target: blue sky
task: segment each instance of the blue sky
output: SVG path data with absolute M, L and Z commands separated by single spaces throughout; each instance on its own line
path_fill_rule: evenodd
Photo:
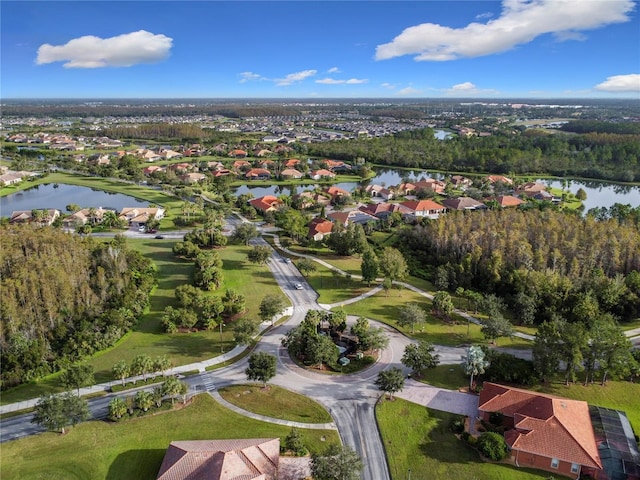
M 640 10 L 637 0 L 372 1 L 109 1 L 1 1 L 1 65 L 0 94 L 2 98 L 488 98 L 640 98 Z

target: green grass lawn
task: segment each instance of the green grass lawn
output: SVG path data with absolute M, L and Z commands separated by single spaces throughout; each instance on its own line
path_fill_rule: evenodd
M 4 479 L 61 480 L 81 480 L 96 479 L 119 480 L 123 479 L 150 480 L 155 479 L 169 442 L 176 440 L 190 440 L 280 437 L 282 441 L 291 432 L 289 427 L 262 422 L 244 417 L 222 407 L 208 395 L 203 394 L 194 398 L 193 403 L 180 410 L 118 423 L 95 421 L 83 423 L 73 428 L 64 436 L 54 433 L 45 433 L 2 444 L 2 455 L 0 459 L 0 469 Z M 317 430 L 300 430 L 306 445 L 313 453 L 323 450 L 328 443 L 340 443 L 337 431 Z M 320 440 L 324 435 L 326 442 Z
M 222 388 L 219 391 L 220 395 L 229 402 L 248 411 L 274 418 L 305 423 L 329 423 L 333 420 L 324 407 L 309 398 L 274 385 L 269 385 L 264 390 L 261 385 L 235 385 Z
M 317 270 L 305 277 L 310 286 L 319 294 L 318 303 L 333 304 L 342 302 L 369 291 L 371 288 L 359 280 L 342 276 L 319 264 L 316 264 Z
M 454 436 L 448 429 L 450 420 L 454 415 L 434 410 L 400 399 L 392 401 L 381 401 L 376 407 L 376 414 L 384 446 L 392 480 L 406 480 L 410 469 L 412 479 L 463 479 L 486 480 L 542 480 L 549 475 L 526 469 L 518 469 L 510 465 L 496 464 L 483 462 L 476 451 Z
M 235 347 L 232 329 L 228 326 L 224 328 L 221 343 L 219 330 L 170 334 L 164 333 L 161 324 L 161 317 L 165 307 L 175 304 L 174 290 L 177 286 L 191 282 L 193 263 L 175 257 L 172 252 L 174 241 L 150 239 L 127 239 L 128 244 L 142 251 L 144 255 L 152 259 L 158 268 L 158 284 L 151 297 L 151 305 L 135 329 L 124 337 L 113 347 L 94 356 L 88 362 L 94 366 L 96 383 L 113 380 L 111 369 L 116 362 L 123 359 L 129 362 L 138 354 L 146 354 L 152 357 L 167 355 L 175 366 L 192 363 L 217 356 Z M 249 246 L 230 245 L 219 250 L 224 264 L 224 283 L 221 289 L 211 294 L 222 295 L 229 287 L 246 296 L 247 317 L 258 319 L 259 304 L 265 294 L 281 292 L 267 267 L 253 264 L 245 260 Z M 62 390 L 58 381 L 59 373 L 39 381 L 20 386 L 2 393 L 1 403 L 6 404 Z
M 481 343 L 486 343 L 479 325 L 471 323 L 469 326 L 464 318 L 453 315 L 452 321 L 446 322 L 428 313 L 426 324 L 416 326 L 413 333 L 410 328 L 399 327 L 396 320 L 400 308 L 409 303 L 416 303 L 428 312 L 431 310 L 431 301 L 424 297 L 410 290 L 401 290 L 391 289 L 387 295 L 384 291 L 355 303 L 349 304 L 343 307 L 348 314 L 374 319 L 395 327 L 409 337 L 420 339 L 425 339 L 435 344 L 453 346 Z M 531 348 L 531 342 L 516 337 L 498 339 L 496 345 L 501 347 L 518 348 Z

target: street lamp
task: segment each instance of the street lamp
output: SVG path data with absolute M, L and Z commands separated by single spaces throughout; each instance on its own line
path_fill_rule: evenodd
M 223 347 L 222 330 L 223 326 L 225 326 L 226 325 L 222 322 L 219 323 L 220 341 L 221 353 L 223 353 Z
M 408 480 L 411 480 L 411 474 L 412 472 L 410 468 L 408 471 Z

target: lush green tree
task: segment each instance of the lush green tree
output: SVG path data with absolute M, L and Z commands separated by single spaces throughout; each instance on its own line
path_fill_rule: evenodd
M 175 396 L 180 395 L 184 388 L 185 383 L 180 381 L 179 379 L 173 376 L 171 376 L 166 378 L 162 385 L 162 390 L 165 396 L 170 396 L 173 406 L 174 402 Z
M 245 371 L 248 380 L 256 380 L 262 382 L 264 387 L 266 387 L 268 381 L 276 375 L 276 364 L 277 360 L 275 356 L 269 354 L 264 352 L 252 353 L 248 360 L 249 365 Z
M 118 420 L 127 414 L 128 408 L 124 400 L 119 397 L 115 397 L 110 401 L 109 405 L 109 409 L 108 418 L 114 421 Z
M 438 315 L 444 318 L 448 319 L 454 311 L 454 305 L 451 296 L 447 291 L 440 291 L 436 292 L 433 298 L 432 305 L 433 311 Z
M 364 317 L 359 317 L 356 321 L 356 323 L 351 327 L 350 332 L 354 335 L 358 337 L 366 335 L 366 334 L 370 328 L 370 324 L 368 320 Z
M 544 381 L 549 380 L 558 371 L 561 358 L 560 347 L 561 339 L 558 322 L 551 321 L 549 322 L 543 322 L 538 328 L 532 349 L 533 360 L 534 368 Z
M 302 435 L 296 427 L 292 427 L 290 432 L 285 439 L 284 444 L 285 449 L 293 453 L 297 456 L 303 456 L 307 454 L 307 450 L 304 444 L 304 441 Z
M 125 384 L 125 380 L 130 374 L 130 368 L 128 363 L 124 360 L 120 360 L 115 364 L 113 365 L 112 370 L 113 375 L 117 378 L 121 380 L 123 387 Z
M 402 253 L 398 250 L 392 247 L 385 247 L 382 253 L 379 257 L 379 261 L 380 269 L 384 276 L 388 278 L 392 281 L 402 281 L 408 276 L 408 267 L 405 259 Z
M 261 265 L 266 264 L 271 257 L 273 251 L 271 247 L 267 245 L 255 245 L 247 254 L 247 259 L 252 263 L 256 263 Z
M 135 402 L 138 408 L 139 408 L 145 412 L 149 410 L 154 404 L 153 396 L 152 392 L 141 390 L 136 393 L 135 398 Z
M 227 289 L 222 299 L 223 303 L 223 314 L 230 316 L 235 315 L 239 313 L 244 312 L 246 308 L 246 300 L 244 295 L 238 293 L 232 289 Z
M 254 337 L 258 332 L 258 323 L 254 320 L 247 318 L 243 318 L 235 322 L 234 331 L 234 341 L 239 345 L 249 345 Z
M 324 365 L 331 365 L 336 363 L 339 356 L 339 352 L 338 348 L 328 336 L 316 334 L 307 339 L 307 347 L 305 353 L 305 357 L 314 365 L 319 365 L 319 367 L 322 371 Z
M 95 383 L 93 366 L 89 364 L 76 364 L 78 365 L 73 365 L 63 372 L 60 378 L 61 385 L 66 388 L 73 388 L 77 389 L 77 394 L 80 395 L 80 388 L 94 385 Z
M 504 337 L 511 337 L 513 334 L 513 326 L 508 320 L 501 315 L 490 317 L 482 320 L 481 332 L 483 333 L 484 337 L 494 343 L 497 338 Z
M 173 363 L 167 355 L 157 356 L 153 361 L 153 371 L 157 372 L 161 372 L 163 376 L 166 376 L 167 371 L 173 367 Z
M 258 237 L 259 233 L 255 224 L 248 222 L 244 222 L 236 226 L 235 230 L 232 236 L 233 240 L 237 241 L 246 245 L 249 245 L 250 240 Z
M 508 448 L 503 436 L 494 432 L 483 432 L 480 436 L 477 441 L 476 445 L 479 451 L 486 457 L 492 460 L 499 461 L 505 459 L 508 453 Z
M 205 252 L 200 252 L 197 256 L 195 262 L 194 282 L 196 286 L 203 288 L 205 290 L 214 290 L 220 287 L 223 281 L 223 277 L 221 269 L 222 265 L 222 261 L 218 253 L 214 251 L 207 251 Z
M 574 323 L 564 322 L 559 330 L 560 336 L 559 348 L 561 360 L 565 362 L 566 367 L 565 374 L 565 382 L 567 385 L 571 382 L 575 382 L 576 378 L 576 372 L 584 368 L 582 364 L 583 360 L 583 354 L 588 342 L 588 337 L 587 332 L 583 325 L 579 323 Z
M 403 356 L 401 360 L 402 364 L 410 368 L 420 377 L 422 370 L 434 368 L 440 363 L 440 356 L 435 353 L 435 347 L 429 342 L 425 340 L 420 340 L 417 344 L 413 343 L 410 344 L 405 347 Z
M 298 269 L 303 275 L 307 276 L 317 270 L 317 267 L 314 261 L 308 258 L 303 258 L 298 261 L 296 265 Z
M 583 201 L 587 199 L 587 195 L 585 190 L 583 188 L 579 188 L 576 192 L 576 199 Z
M 618 326 L 610 315 L 604 315 L 594 321 L 588 332 L 588 341 L 583 355 L 584 359 L 583 362 L 585 369 L 585 385 L 593 381 L 594 372 L 598 366 L 602 373 L 602 384 L 606 384 L 606 379 L 609 372 L 618 373 L 625 373 L 631 359 L 630 354 L 633 347 L 630 341 Z
M 377 278 L 380 268 L 378 259 L 375 253 L 372 248 L 366 248 L 362 255 L 361 270 L 363 281 L 369 285 Z
M 490 362 L 485 358 L 485 354 L 481 347 L 477 345 L 471 345 L 467 348 L 466 355 L 462 356 L 463 361 L 461 365 L 465 372 L 465 374 L 470 376 L 470 390 L 473 390 L 474 386 L 474 377 L 485 372 L 485 369 L 489 366 Z
M 61 395 L 46 395 L 41 397 L 34 408 L 34 414 L 31 422 L 39 425 L 51 431 L 60 431 L 63 435 L 65 432 L 65 427 L 70 425 L 74 426 L 78 423 L 85 420 L 90 417 L 87 401 L 81 397 L 68 392 Z
M 393 399 L 393 394 L 403 389 L 405 380 L 404 375 L 400 369 L 396 367 L 392 367 L 391 369 L 380 371 L 374 383 L 379 389 L 387 394 L 389 399 Z
M 330 328 L 332 332 L 342 332 L 346 329 L 347 325 L 346 320 L 347 322 L 347 313 L 343 310 L 337 310 L 325 316 L 329 324 Z
M 384 349 L 388 347 L 390 341 L 385 331 L 382 327 L 375 328 L 371 327 L 364 333 L 358 336 L 358 347 L 364 351 L 375 351 Z
M 147 374 L 151 372 L 153 367 L 153 362 L 150 356 L 145 354 L 139 354 L 133 358 L 131 365 L 130 370 L 133 375 L 138 376 L 142 375 L 145 381 L 147 377 Z
M 411 334 L 415 333 L 415 326 L 418 324 L 423 324 L 426 320 L 426 314 L 424 310 L 418 305 L 414 303 L 409 303 L 399 309 L 399 313 L 397 323 L 402 327 L 411 327 Z
M 362 462 L 357 453 L 347 446 L 330 445 L 323 453 L 312 456 L 311 465 L 311 469 L 312 477 L 316 480 L 359 480 L 363 466 Z
M 268 294 L 263 297 L 259 307 L 259 313 L 260 319 L 264 322 L 270 321 L 273 325 L 274 318 L 281 316 L 286 308 L 286 300 L 281 294 Z

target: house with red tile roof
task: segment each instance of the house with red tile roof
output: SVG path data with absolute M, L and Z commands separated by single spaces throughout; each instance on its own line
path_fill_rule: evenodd
M 324 189 L 323 192 L 329 195 L 333 199 L 339 196 L 348 196 L 349 192 L 339 187 L 335 186 L 332 185 Z
M 525 202 L 524 201 L 516 197 L 509 195 L 503 195 L 495 197 L 488 199 L 495 201 L 501 208 L 517 207 Z
M 172 441 L 166 452 L 156 480 L 276 480 L 278 473 L 280 446 L 280 439 L 259 438 L 255 439 L 181 441 Z
M 414 190 L 417 192 L 421 190 L 424 191 L 433 192 L 438 194 L 443 193 L 446 187 L 446 183 L 442 181 L 430 178 L 429 179 L 421 180 L 414 183 Z
M 331 234 L 334 224 L 329 220 L 323 218 L 315 217 L 309 224 L 309 230 L 308 237 L 316 241 L 321 241 L 329 235 Z
M 293 168 L 300 164 L 300 160 L 295 158 L 290 158 L 292 159 L 288 159 L 284 164 L 285 167 L 289 168 Z
M 325 206 L 330 204 L 331 200 L 329 197 L 310 191 L 305 191 L 295 195 L 292 198 L 293 201 L 299 203 L 299 208 L 309 208 L 315 206 Z
M 431 219 L 435 219 L 446 212 L 446 207 L 431 200 L 408 200 L 399 204 L 406 208 L 409 214 L 418 217 L 426 217 Z
M 393 192 L 386 188 L 381 185 L 374 184 L 370 184 L 365 187 L 365 191 L 373 197 L 380 197 L 386 200 L 391 200 L 393 197 Z
M 511 185 L 513 184 L 513 180 L 507 177 L 500 175 L 489 175 L 483 178 L 487 180 L 490 184 L 499 183 L 497 182 L 506 184 Z
M 153 165 L 151 166 L 145 167 L 142 172 L 146 175 L 150 175 L 157 172 L 164 172 L 165 168 L 161 166 Z
M 337 224 L 341 224 L 345 227 L 352 223 L 355 223 L 363 225 L 372 222 L 376 222 L 378 221 L 377 217 L 358 209 L 353 209 L 355 210 L 333 212 L 328 214 L 328 218 L 332 221 Z
M 367 214 L 375 216 L 376 218 L 383 219 L 387 217 L 391 214 L 395 212 L 400 212 L 401 214 L 412 213 L 407 209 L 399 204 L 393 203 L 381 202 L 379 203 L 373 203 L 359 206 L 358 210 Z
M 267 180 L 271 178 L 271 173 L 269 170 L 261 168 L 251 168 L 245 175 L 245 177 L 250 180 Z
M 237 171 L 243 169 L 247 169 L 251 167 L 251 165 L 248 161 L 244 160 L 237 160 L 233 162 L 232 168 Z
M 229 152 L 229 156 L 231 157 L 238 158 L 246 158 L 248 154 L 246 151 L 239 149 L 234 149 Z
M 510 456 L 516 466 L 539 469 L 574 478 L 578 478 L 582 474 L 587 474 L 595 478 L 607 478 L 603 474 L 603 466 L 596 441 L 588 404 L 584 401 L 572 400 L 505 386 L 484 381 L 479 400 L 479 411 L 483 420 L 488 421 L 492 412 L 500 412 L 504 417 L 503 425 L 509 429 L 505 431 L 505 440 L 510 450 Z
M 267 195 L 259 198 L 249 200 L 249 204 L 258 210 L 264 213 L 271 212 L 278 210 L 284 203 L 276 197 L 271 195 Z
M 325 159 L 320 162 L 328 169 L 335 172 L 336 171 L 340 171 L 351 170 L 351 166 L 342 161 L 338 161 L 327 159 Z

